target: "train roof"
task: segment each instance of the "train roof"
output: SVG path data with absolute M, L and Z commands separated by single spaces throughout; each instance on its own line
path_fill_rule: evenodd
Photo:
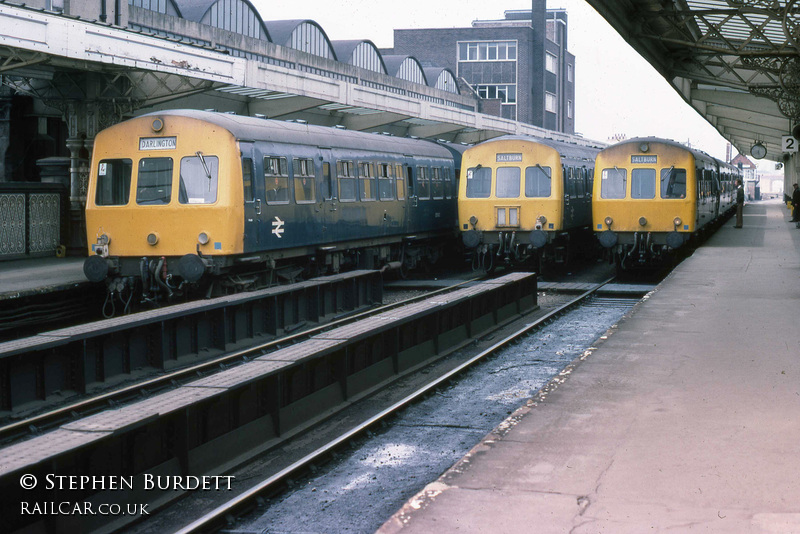
M 434 157 L 452 158 L 451 151 L 433 142 L 417 139 L 407 138 L 292 122 L 282 121 L 224 113 L 207 111 L 181 109 L 155 112 L 142 115 L 142 117 L 185 117 L 207 122 L 229 131 L 237 140 L 270 142 L 317 146 L 329 148 L 359 149 L 387 153 Z
M 481 144 L 497 141 L 503 141 L 516 140 L 537 143 L 550 147 L 558 151 L 560 155 L 564 158 L 575 160 L 588 160 L 593 162 L 596 155 L 599 151 L 601 147 L 587 146 L 551 139 L 536 138 L 531 136 L 509 135 L 505 135 L 485 141 Z
M 608 147 L 609 149 L 627 144 L 637 144 L 645 142 L 650 143 L 659 143 L 685 150 L 693 154 L 697 158 L 704 160 L 713 160 L 723 165 L 727 165 L 726 163 L 698 149 L 692 148 L 687 146 L 682 143 L 672 140 L 650 136 L 648 137 L 640 137 L 624 140 Z

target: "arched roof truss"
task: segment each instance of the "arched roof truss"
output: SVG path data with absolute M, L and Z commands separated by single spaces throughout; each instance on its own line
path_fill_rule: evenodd
M 428 84 L 422 67 L 418 60 L 411 56 L 384 56 L 384 62 L 386 65 L 388 74 L 404 80 L 424 85 Z
M 353 40 L 349 41 L 333 41 L 332 45 L 336 53 L 337 58 L 342 62 L 371 71 L 386 74 L 387 71 L 380 53 L 376 46 L 370 40 Z
M 288 21 L 269 21 L 265 23 L 274 43 L 328 59 L 336 60 L 337 58 L 332 45 L 325 32 L 316 22 L 309 20 L 290 20 Z
M 258 13 L 252 5 L 247 0 L 216 0 L 207 10 L 198 22 L 257 39 L 270 40 Z
M 172 0 L 129 0 L 129 4 L 134 6 L 164 14 L 179 17 L 183 17 L 180 11 Z
M 455 77 L 451 70 L 444 68 L 435 67 L 433 68 L 424 68 L 425 75 L 430 85 L 440 90 L 455 94 L 460 94 Z

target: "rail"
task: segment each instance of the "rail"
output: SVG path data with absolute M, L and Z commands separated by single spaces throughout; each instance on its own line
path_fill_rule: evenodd
M 267 498 L 276 493 L 291 480 L 296 479 L 311 466 L 321 463 L 336 451 L 350 443 L 356 438 L 374 428 L 396 413 L 434 392 L 477 364 L 510 344 L 553 320 L 582 303 L 605 285 L 611 282 L 612 278 L 599 284 L 494 344 L 447 373 L 439 377 L 330 442 L 283 469 L 269 478 L 179 530 L 175 534 L 188 534 L 212 532 L 231 526 L 237 518 L 257 507 Z

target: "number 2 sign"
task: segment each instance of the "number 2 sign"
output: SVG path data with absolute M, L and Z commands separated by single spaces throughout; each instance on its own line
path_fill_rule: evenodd
M 798 152 L 798 139 L 792 136 L 781 136 L 782 146 L 782 151 L 791 153 Z

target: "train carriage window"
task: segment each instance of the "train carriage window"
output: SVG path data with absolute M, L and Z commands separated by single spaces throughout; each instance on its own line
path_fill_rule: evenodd
M 354 171 L 354 163 L 351 161 L 337 161 L 337 170 L 339 190 L 339 201 L 350 202 L 356 200 L 356 181 Z
M 359 165 L 359 190 L 361 201 L 369 201 L 376 200 L 376 193 L 374 163 L 362 162 Z
M 127 205 L 129 201 L 132 169 L 132 159 L 110 159 L 101 161 L 98 166 L 96 186 L 95 204 L 100 206 Z
M 608 199 L 624 199 L 626 195 L 627 169 L 613 168 L 603 169 L 601 176 L 601 198 Z
M 172 158 L 164 157 L 158 158 L 145 158 L 140 160 L 137 181 L 137 190 L 136 203 L 142 205 L 164 205 L 169 204 L 171 198 L 171 194 L 173 167 L 173 162 Z
M 242 158 L 243 193 L 245 202 L 254 202 L 255 199 L 252 178 L 253 173 L 252 168 L 252 158 Z
M 198 152 L 193 156 L 181 158 L 179 190 L 179 203 L 184 204 L 210 204 L 216 202 L 217 197 L 219 161 L 217 156 L 209 156 Z
M 289 201 L 289 186 L 288 165 L 287 158 L 275 156 L 267 156 L 263 158 L 264 172 L 264 181 L 266 196 L 266 200 L 268 204 L 287 204 Z
M 585 168 L 576 168 L 574 172 L 576 181 L 576 190 L 578 198 L 585 198 L 586 194 Z
M 631 173 L 631 198 L 638 199 L 651 199 L 655 198 L 655 193 L 656 189 L 655 180 L 656 173 L 655 169 L 640 169 L 633 169 Z
M 450 168 L 444 168 L 444 194 L 446 199 L 450 199 L 453 198 L 453 184 L 451 170 Z
M 392 165 L 384 163 L 380 163 L 377 165 L 378 173 L 378 192 L 380 200 L 387 201 L 394 200 L 394 168 Z
M 398 200 L 405 200 L 405 183 L 403 177 L 403 169 L 402 165 L 396 165 L 396 191 Z
M 428 167 L 417 166 L 417 171 L 418 199 L 430 199 L 431 186 L 430 185 L 430 172 Z
M 520 194 L 521 170 L 519 167 L 499 167 L 496 172 L 496 198 L 518 198 Z
M 551 168 L 538 165 L 534 167 L 527 167 L 525 171 L 525 196 L 529 198 L 546 198 L 551 196 Z
M 431 194 L 433 199 L 444 199 L 444 185 L 442 177 L 442 169 L 439 167 L 431 167 Z
M 467 198 L 489 198 L 491 191 L 492 168 L 484 167 L 478 166 L 467 169 L 466 176 L 466 194 Z
M 316 199 L 316 189 L 315 172 L 313 160 L 309 159 L 305 159 L 295 158 L 293 161 L 294 179 L 295 199 L 298 204 L 303 203 L 313 203 Z

